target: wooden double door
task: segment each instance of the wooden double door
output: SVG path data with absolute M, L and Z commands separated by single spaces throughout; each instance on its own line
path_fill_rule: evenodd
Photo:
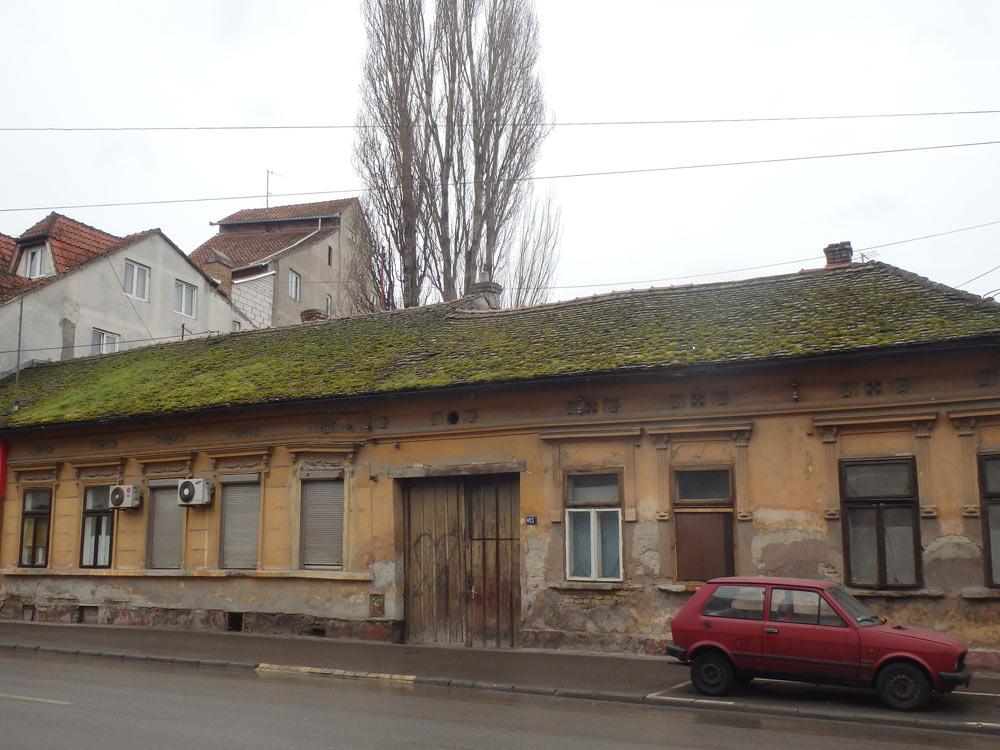
M 488 475 L 408 480 L 404 491 L 406 538 L 405 579 L 405 636 L 408 643 L 449 643 L 480 647 L 512 647 L 516 645 L 520 618 L 519 527 L 519 475 Z

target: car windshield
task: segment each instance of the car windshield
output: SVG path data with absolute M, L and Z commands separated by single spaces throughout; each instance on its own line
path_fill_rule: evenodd
M 838 587 L 828 588 L 828 593 L 846 612 L 851 617 L 860 625 L 863 627 L 882 624 L 885 620 L 871 612 L 865 605 L 842 588 Z

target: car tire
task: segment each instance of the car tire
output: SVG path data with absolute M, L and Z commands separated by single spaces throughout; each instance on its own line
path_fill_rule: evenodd
M 729 659 L 722 653 L 715 651 L 711 651 L 700 654 L 694 658 L 690 670 L 691 680 L 696 689 L 705 695 L 714 696 L 724 695 L 731 690 L 736 680 L 736 673 Z
M 923 670 L 912 664 L 900 662 L 890 664 L 880 671 L 877 680 L 877 688 L 883 703 L 890 709 L 905 711 L 917 710 L 923 707 L 929 699 L 931 690 L 930 682 Z

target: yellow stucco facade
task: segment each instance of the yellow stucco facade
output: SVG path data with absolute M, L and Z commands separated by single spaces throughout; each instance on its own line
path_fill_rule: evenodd
M 482 603 L 488 643 L 662 653 L 672 615 L 699 582 L 682 571 L 723 568 L 738 574 L 795 576 L 847 581 L 846 546 L 855 545 L 855 568 L 883 558 L 864 548 L 866 526 L 851 538 L 844 528 L 851 505 L 844 467 L 912 467 L 916 485 L 904 500 L 917 542 L 911 582 L 852 586 L 881 615 L 959 634 L 980 650 L 1000 645 L 1000 590 L 994 584 L 979 467 L 983 457 L 1000 456 L 1000 357 L 994 351 L 831 359 L 806 365 L 733 367 L 679 377 L 646 375 L 302 405 L 270 406 L 179 417 L 7 433 L 10 452 L 0 542 L 1 617 L 337 635 L 394 640 L 470 641 L 475 607 Z M 205 477 L 216 487 L 211 505 L 182 508 L 179 567 L 150 568 L 150 491 L 186 477 Z M 311 566 L 303 562 L 303 484 L 316 478 L 343 483 L 341 563 Z M 86 487 L 136 485 L 143 499 L 139 509 L 113 511 L 108 567 L 82 567 Z M 223 487 L 234 479 L 259 486 L 255 566 L 226 568 L 219 554 L 226 525 Z M 50 528 L 44 564 L 24 565 L 25 491 L 51 488 Z M 500 485 L 515 489 L 490 508 L 513 502 L 516 530 L 487 532 L 480 556 L 470 489 Z M 436 597 L 435 617 L 451 620 L 450 636 L 438 638 L 432 624 L 407 628 L 408 611 L 418 596 Z M 459 545 L 450 563 L 419 558 L 433 578 L 414 578 L 421 525 L 438 547 Z M 885 559 L 899 554 L 898 512 L 884 517 L 885 535 L 875 541 Z M 498 596 L 515 629 L 508 643 L 489 634 Z M 725 478 L 729 490 L 686 497 L 684 474 L 694 482 Z M 458 488 L 453 506 L 427 499 L 418 519 L 413 503 L 441 487 Z M 459 513 L 455 526 L 437 533 L 428 513 Z M 489 560 L 486 570 L 469 567 L 475 554 Z M 503 593 L 510 570 L 517 590 Z

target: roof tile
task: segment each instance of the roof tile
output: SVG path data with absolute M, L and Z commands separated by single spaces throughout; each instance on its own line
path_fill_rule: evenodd
M 212 261 L 216 253 L 220 253 L 233 261 L 236 268 L 252 265 L 265 259 L 276 258 L 297 247 L 298 243 L 310 236 L 316 241 L 324 239 L 334 233 L 337 229 L 328 229 L 318 232 L 311 230 L 243 233 L 215 235 L 190 254 L 190 259 L 204 270 L 206 264 Z
M 256 209 L 244 209 L 232 214 L 217 222 L 221 225 L 235 223 L 251 223 L 321 217 L 335 215 L 341 213 L 349 207 L 351 203 L 357 201 L 356 197 L 321 202 L 307 203 Z
M 522 309 L 479 312 L 461 309 L 464 301 L 136 349 L 117 354 L 36 366 L 20 374 L 19 409 L 13 412 L 13 379 L 0 381 L 0 428 L 30 427 L 201 411 L 234 406 L 339 398 L 574 377 L 680 371 L 684 369 L 798 360 L 847 353 L 874 353 L 900 347 L 1000 345 L 1000 304 L 941 285 L 878 262 L 837 269 L 722 283 L 618 293 Z
M 105 253 L 121 242 L 120 238 L 54 212 L 21 235 L 16 242 L 22 246 L 31 244 L 33 239 L 47 236 L 49 239 L 56 271 L 60 273 L 70 270 L 91 259 Z

